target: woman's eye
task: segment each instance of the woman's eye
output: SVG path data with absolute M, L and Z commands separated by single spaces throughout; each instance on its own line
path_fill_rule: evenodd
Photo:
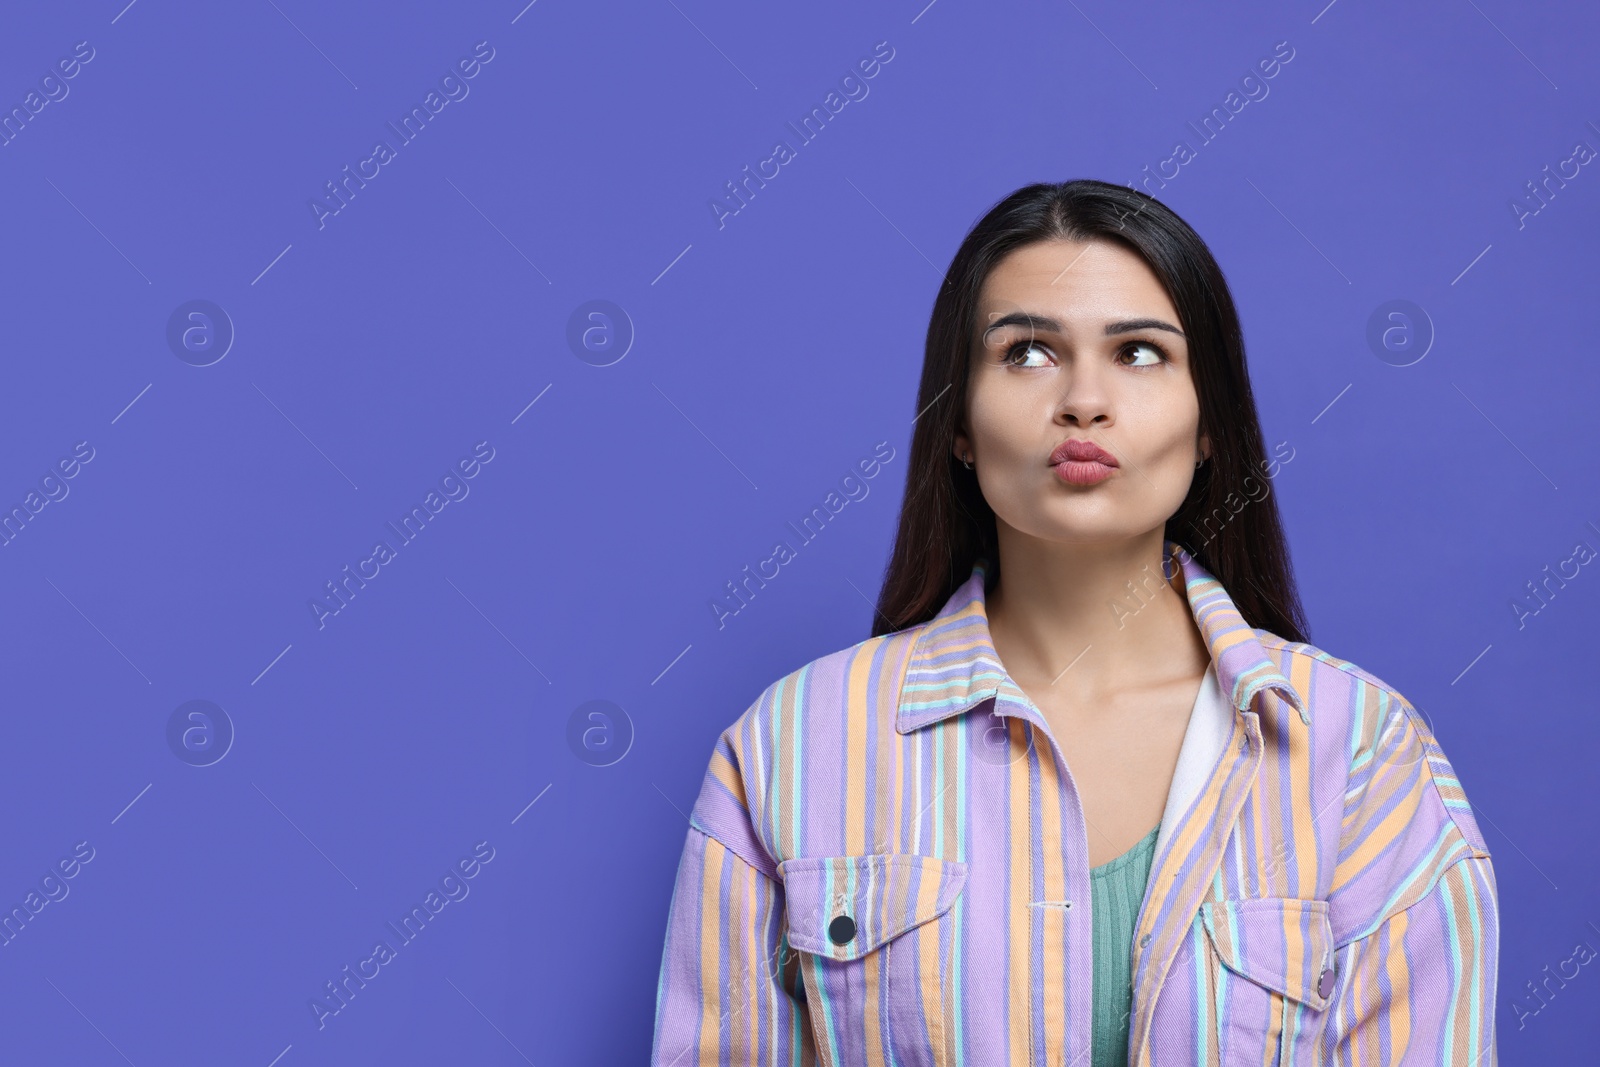
M 1151 355 L 1148 359 L 1124 364 L 1130 366 L 1153 366 L 1165 362 L 1167 358 L 1166 353 L 1157 345 L 1147 342 L 1132 342 L 1122 350 L 1123 353 L 1134 352 L 1142 348 Z
M 1035 352 L 1048 355 L 1036 342 L 1025 341 L 1016 343 L 1006 348 L 1002 356 L 1002 362 L 1011 365 L 1036 367 L 1046 365 L 1040 362 L 1026 362 L 1028 353 Z M 1023 353 L 1023 361 L 1017 359 L 1018 353 Z

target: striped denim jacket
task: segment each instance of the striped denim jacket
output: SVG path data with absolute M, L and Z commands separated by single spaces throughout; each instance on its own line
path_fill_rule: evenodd
M 771 684 L 718 739 L 692 813 L 671 899 L 658 983 L 652 1065 L 787 1065 L 1087 1066 L 1090 1052 L 1092 966 L 1087 833 L 1072 779 L 1040 712 L 1003 669 L 989 638 L 981 562 L 933 620 L 818 658 Z M 1499 912 L 1490 854 L 1450 764 L 1414 707 L 1377 677 L 1317 648 L 1247 626 L 1220 582 L 1170 539 L 1165 549 L 1182 567 L 1189 606 L 1209 651 L 1218 718 L 1190 799 L 1170 799 L 1133 943 L 1130 1065 L 1456 1064 L 1483 1067 L 1496 1063 L 1494 1017 Z M 1193 766 L 1199 700 L 1179 760 Z

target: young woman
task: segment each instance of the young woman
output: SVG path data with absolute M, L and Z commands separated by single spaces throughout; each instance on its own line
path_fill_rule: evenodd
M 1233 302 L 1217 263 L 1192 229 L 1158 201 L 1126 187 L 1088 180 L 1024 187 L 993 207 L 961 244 L 932 310 L 901 520 L 872 636 L 774 681 L 719 739 L 695 806 L 673 893 L 659 981 L 653 1064 L 881 1065 L 1492 1064 L 1498 931 L 1495 880 L 1488 849 L 1450 764 L 1411 703 L 1375 676 L 1308 643 L 1270 482 L 1294 456 L 1291 442 L 1264 450 Z

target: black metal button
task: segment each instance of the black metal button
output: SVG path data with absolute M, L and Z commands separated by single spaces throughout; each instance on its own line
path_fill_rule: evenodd
M 839 915 L 832 920 L 828 929 L 829 937 L 835 944 L 842 945 L 847 943 L 854 938 L 856 931 L 856 925 L 853 919 L 848 915 Z

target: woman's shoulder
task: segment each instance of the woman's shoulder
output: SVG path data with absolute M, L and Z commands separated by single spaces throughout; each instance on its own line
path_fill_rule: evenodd
M 1308 642 L 1290 640 L 1258 628 L 1253 631 L 1268 655 L 1278 661 L 1278 669 L 1304 702 L 1313 739 L 1332 743 L 1334 752 L 1347 753 L 1352 784 L 1359 778 L 1364 789 L 1378 778 L 1389 779 L 1382 792 L 1399 785 L 1404 778 L 1418 778 L 1425 794 L 1430 792 L 1474 850 L 1488 851 L 1456 772 L 1435 734 L 1433 717 L 1376 673 Z
M 1256 639 L 1304 704 L 1314 734 L 1348 734 L 1354 749 L 1370 748 L 1387 735 L 1390 743 L 1424 744 L 1434 742 L 1431 721 L 1396 687 L 1373 672 L 1308 642 L 1290 640 L 1263 629 L 1253 628 Z
M 1253 628 L 1253 632 L 1264 649 L 1271 655 L 1279 659 L 1281 672 L 1292 679 L 1299 674 L 1325 682 L 1332 671 L 1347 676 L 1360 684 L 1353 688 L 1356 696 L 1361 697 L 1380 695 L 1415 711 L 1414 707 L 1397 688 L 1370 671 L 1349 660 L 1338 657 L 1316 645 L 1303 641 L 1294 641 L 1260 628 Z M 1298 672 L 1290 667 L 1300 667 Z
M 880 737 L 894 728 L 904 664 L 917 635 L 916 628 L 869 638 L 811 659 L 769 683 L 718 737 L 690 821 L 761 870 L 773 875 L 776 863 L 785 855 L 773 817 L 776 806 L 799 794 L 821 795 L 839 785 L 841 756 L 865 733 L 856 729 L 864 720 L 875 719 Z
M 869 637 L 807 660 L 767 684 L 723 732 L 719 746 L 739 766 L 751 789 L 764 790 L 778 768 L 806 768 L 820 774 L 822 763 L 809 757 L 825 753 L 825 760 L 835 760 L 849 746 L 861 746 L 868 734 L 891 740 L 900 722 L 903 686 L 918 640 L 932 623 L 921 623 L 891 633 Z
M 928 624 L 922 623 L 896 632 L 870 637 L 812 658 L 770 682 L 741 715 L 735 726 L 746 725 L 770 731 L 775 724 L 786 724 L 799 717 L 823 720 L 808 723 L 813 727 L 844 718 L 846 708 L 865 699 L 874 707 L 896 705 L 907 663 L 917 639 Z

